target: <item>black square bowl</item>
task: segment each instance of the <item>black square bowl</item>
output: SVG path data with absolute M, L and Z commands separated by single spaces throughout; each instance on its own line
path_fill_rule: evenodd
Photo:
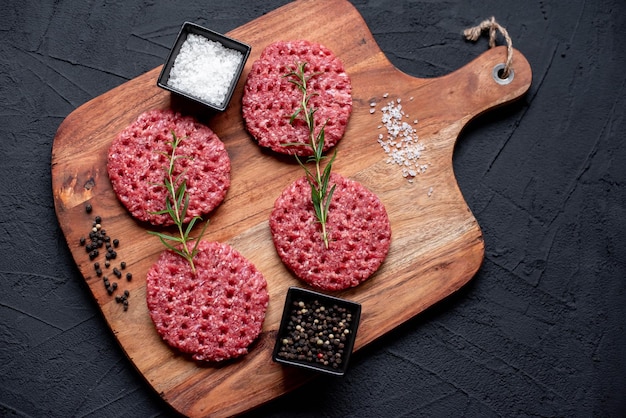
M 361 304 L 313 291 L 294 287 L 290 287 L 287 293 L 281 322 L 272 356 L 273 361 L 278 363 L 312 370 L 322 373 L 341 376 L 345 374 L 354 345 L 361 315 Z
M 157 85 L 164 89 L 198 103 L 200 103 L 216 111 L 222 112 L 227 108 L 252 48 L 246 44 L 193 23 L 189 22 L 185 22 L 180 30 L 175 42 L 170 52 L 157 80 Z M 224 99 L 221 104 L 212 103 L 195 96 L 190 92 L 179 89 L 172 86 L 168 83 L 173 66 L 182 46 L 187 39 L 189 34 L 199 35 L 211 41 L 219 42 L 223 47 L 237 51 L 242 54 L 242 59 L 236 69 L 231 82 Z

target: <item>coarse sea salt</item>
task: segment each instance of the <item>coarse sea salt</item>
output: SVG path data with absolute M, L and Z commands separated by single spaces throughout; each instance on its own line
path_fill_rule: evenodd
M 387 131 L 386 135 L 379 133 L 377 140 L 380 145 L 388 156 L 386 163 L 400 166 L 402 176 L 412 183 L 417 175 L 425 172 L 430 164 L 420 162 L 419 160 L 424 149 L 424 145 L 418 141 L 418 137 L 416 129 L 408 123 L 401 119 L 409 117 L 402 108 L 400 97 L 398 99 L 389 101 L 385 106 L 381 108 L 382 113 L 381 124 L 379 128 L 385 127 Z M 382 97 L 387 98 L 389 94 L 385 93 Z M 414 119 L 413 123 L 417 124 L 417 119 Z M 409 100 L 413 100 L 412 96 Z
M 219 42 L 208 39 L 200 35 L 189 33 L 174 61 L 167 84 L 194 97 L 218 106 L 222 106 L 225 101 L 232 82 L 236 74 L 237 69 L 243 58 L 243 53 L 226 47 Z

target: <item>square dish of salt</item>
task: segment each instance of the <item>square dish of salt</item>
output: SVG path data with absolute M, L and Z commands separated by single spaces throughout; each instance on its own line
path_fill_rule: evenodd
M 228 105 L 252 48 L 246 44 L 190 22 L 185 22 L 180 31 L 157 80 L 157 85 L 162 88 L 191 100 L 198 102 L 216 111 L 224 111 Z

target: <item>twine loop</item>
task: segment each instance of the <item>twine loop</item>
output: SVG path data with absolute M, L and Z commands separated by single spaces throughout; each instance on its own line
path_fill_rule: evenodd
M 505 39 L 507 46 L 507 57 L 501 74 L 501 78 L 506 79 L 511 71 L 513 59 L 513 52 L 512 41 L 506 29 L 495 21 L 495 17 L 492 17 L 483 21 L 478 25 L 464 30 L 463 34 L 467 40 L 476 42 L 484 30 L 489 30 L 489 47 L 492 48 L 496 46 L 496 42 L 497 32 L 500 31 Z

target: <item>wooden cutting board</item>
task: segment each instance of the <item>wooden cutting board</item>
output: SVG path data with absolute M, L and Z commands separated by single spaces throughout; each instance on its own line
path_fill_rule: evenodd
M 55 136 L 52 154 L 52 180 L 56 213 L 71 252 L 112 331 L 130 360 L 160 395 L 178 411 L 188 416 L 226 416 L 245 412 L 300 385 L 314 377 L 310 372 L 281 366 L 270 360 L 287 288 L 292 285 L 306 287 L 287 271 L 274 251 L 267 221 L 274 202 L 284 187 L 302 175 L 301 168 L 291 160 L 260 150 L 245 130 L 241 114 L 242 87 L 250 67 L 265 46 L 275 40 L 304 39 L 321 42 L 342 59 L 353 84 L 354 109 L 344 138 L 339 144 L 334 170 L 365 185 L 379 196 L 387 208 L 392 228 L 392 244 L 386 261 L 376 274 L 357 288 L 333 294 L 362 304 L 362 318 L 355 351 L 459 289 L 471 279 L 481 264 L 485 250 L 480 227 L 465 202 L 454 177 L 452 159 L 454 144 L 463 127 L 478 114 L 521 97 L 531 85 L 531 68 L 520 52 L 514 51 L 514 79 L 508 86 L 495 83 L 491 70 L 506 58 L 505 47 L 492 48 L 458 71 L 436 79 L 418 79 L 398 71 L 382 53 L 357 10 L 346 0 L 299 0 L 228 33 L 252 46 L 252 52 L 228 110 L 215 116 L 156 87 L 158 67 L 84 104 L 65 119 Z M 205 239 L 230 243 L 259 268 L 269 282 L 270 302 L 262 333 L 246 357 L 217 366 L 198 364 L 171 350 L 158 336 L 149 317 L 145 301 L 145 274 L 164 248 L 157 238 L 147 234 L 145 225 L 135 222 L 117 201 L 106 174 L 106 154 L 113 137 L 145 110 L 170 107 L 194 114 L 209 125 L 225 143 L 232 161 L 232 185 L 225 201 L 212 215 Z M 429 166 L 412 184 L 402 177 L 398 166 L 386 163 L 387 156 L 377 141 L 381 123 L 381 105 L 399 98 L 413 123 L 424 149 L 420 161 Z M 130 290 L 130 304 L 127 312 L 106 291 L 79 239 L 87 234 L 95 214 L 100 215 L 109 235 L 121 239 L 117 261 L 125 261 L 135 278 L 129 283 L 121 281 L 120 289 Z M 85 212 L 86 202 L 94 207 L 92 215 Z M 370 102 L 378 103 L 375 114 L 370 113 Z

